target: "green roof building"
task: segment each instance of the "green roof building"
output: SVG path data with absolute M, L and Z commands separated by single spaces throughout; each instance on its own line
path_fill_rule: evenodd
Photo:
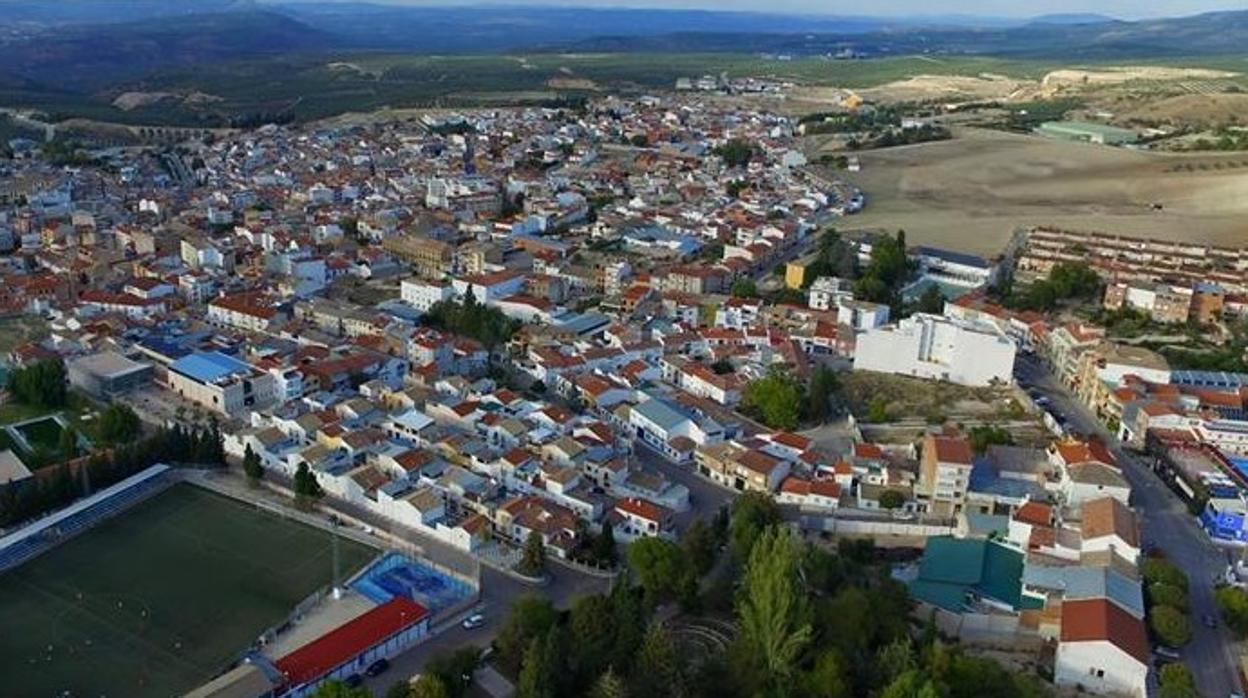
M 985 604 L 1014 612 L 1041 606 L 1038 600 L 1023 597 L 1021 593 L 1021 580 L 1024 567 L 1023 555 L 1020 551 L 998 542 L 982 539 L 961 539 L 944 536 L 929 539 L 920 564 L 917 577 L 909 583 L 909 590 L 915 599 L 955 613 L 966 612 L 978 604 Z
M 1108 145 L 1121 145 L 1134 143 L 1138 141 L 1138 135 L 1135 131 L 1096 123 L 1067 121 L 1056 121 L 1042 123 L 1036 130 L 1039 134 L 1060 139 Z

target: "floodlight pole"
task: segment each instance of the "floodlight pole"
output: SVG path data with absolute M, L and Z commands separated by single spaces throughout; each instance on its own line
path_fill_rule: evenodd
M 342 594 L 340 586 L 339 561 L 339 552 L 338 523 L 336 519 L 331 520 L 332 542 L 333 578 L 333 596 L 335 600 L 340 599 Z

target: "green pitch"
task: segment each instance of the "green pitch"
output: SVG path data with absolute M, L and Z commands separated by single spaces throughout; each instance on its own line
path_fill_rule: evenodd
M 297 603 L 332 580 L 332 551 L 330 534 L 187 484 L 180 484 L 0 577 L 0 693 L 17 698 L 61 695 L 127 697 L 179 695 L 207 680 L 268 628 L 283 621 Z M 361 567 L 378 552 L 366 546 L 341 538 L 340 555 L 344 576 Z

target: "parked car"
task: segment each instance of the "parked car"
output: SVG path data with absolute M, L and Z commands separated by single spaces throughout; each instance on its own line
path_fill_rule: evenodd
M 344 684 L 350 688 L 360 687 L 363 683 L 363 678 L 360 674 L 356 673 L 350 675 L 344 680 Z
M 1159 657 L 1173 661 L 1181 661 L 1182 657 L 1179 650 L 1163 645 L 1157 645 L 1154 649 L 1154 654 Z
M 478 628 L 484 625 L 485 619 L 482 613 L 474 613 L 463 621 L 462 626 L 464 629 L 471 630 Z
M 1218 623 L 1217 618 L 1210 614 L 1204 614 L 1202 617 L 1202 622 L 1207 628 L 1214 629 L 1218 628 Z
M 384 658 L 380 658 L 369 665 L 365 670 L 365 674 L 370 677 L 375 677 L 385 672 L 389 666 L 388 660 Z

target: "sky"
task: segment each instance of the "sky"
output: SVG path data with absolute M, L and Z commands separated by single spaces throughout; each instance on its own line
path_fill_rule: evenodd
M 1097 13 L 1125 19 L 1187 15 L 1219 10 L 1244 9 L 1248 6 L 1241 0 L 1029 0 L 937 0 L 878 0 L 866 3 L 854 0 L 502 0 L 370 0 L 400 4 L 448 5 L 473 4 L 514 4 L 603 7 L 697 8 L 727 10 L 875 16 L 917 16 L 972 15 L 990 17 L 1025 17 L 1062 13 Z

